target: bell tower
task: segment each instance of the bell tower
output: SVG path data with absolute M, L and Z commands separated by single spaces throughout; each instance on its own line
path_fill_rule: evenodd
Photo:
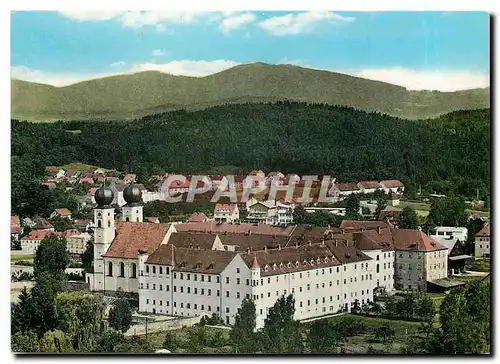
M 122 208 L 122 221 L 131 222 L 143 222 L 143 216 L 142 193 L 138 186 L 133 183 L 131 183 L 124 189 L 123 194 L 123 198 L 127 203 Z
M 95 191 L 95 199 L 97 206 L 94 210 L 94 264 L 93 281 L 90 285 L 90 289 L 95 291 L 104 289 L 105 269 L 103 256 L 109 248 L 115 236 L 115 231 L 114 208 L 110 205 L 114 198 L 114 195 L 111 189 L 104 186 Z

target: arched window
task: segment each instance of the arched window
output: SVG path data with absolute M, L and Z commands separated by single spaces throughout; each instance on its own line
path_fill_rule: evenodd
M 126 217 L 126 222 L 129 222 L 129 217 Z
M 112 277 L 113 275 L 113 266 L 112 262 L 109 262 L 108 265 L 108 276 Z
M 139 217 L 138 216 L 136 220 L 137 220 L 138 223 L 139 221 Z
M 121 262 L 120 265 L 120 277 L 124 277 L 125 275 L 125 266 L 123 262 Z
M 108 220 L 108 228 L 111 227 L 111 222 L 112 221 Z
M 98 228 L 101 228 L 102 226 L 102 221 L 100 220 L 98 220 Z
M 136 278 L 136 263 L 132 263 L 132 267 L 131 278 Z
M 379 259 L 379 255 L 377 255 L 376 259 L 378 262 Z
M 376 273 L 379 273 L 379 264 L 377 264 L 376 269 Z

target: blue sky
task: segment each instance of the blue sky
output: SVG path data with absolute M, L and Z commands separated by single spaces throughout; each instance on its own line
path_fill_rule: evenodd
M 489 14 L 480 12 L 214 12 L 98 12 L 14 12 L 11 16 L 11 77 L 60 86 L 91 78 L 144 70 L 157 70 L 174 74 L 200 76 L 211 74 L 241 63 L 260 62 L 279 64 L 285 63 L 340 72 L 402 85 L 411 89 L 438 89 L 444 91 L 489 86 L 490 46 Z

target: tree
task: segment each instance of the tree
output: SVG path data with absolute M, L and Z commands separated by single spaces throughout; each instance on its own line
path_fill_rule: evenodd
M 53 331 L 47 331 L 40 340 L 40 344 L 39 348 L 40 352 L 47 353 L 72 353 L 73 349 L 69 339 L 64 332 L 59 330 Z
M 66 217 L 57 216 L 53 218 L 51 222 L 54 227 L 54 230 L 60 232 L 68 230 L 73 228 L 74 226 L 71 220 Z
M 65 270 L 70 261 L 69 254 L 66 248 L 66 241 L 64 238 L 60 238 L 56 236 L 46 236 L 41 242 L 35 254 L 34 263 L 34 271 L 35 277 L 38 277 L 43 271 L 59 279 L 63 279 Z
M 205 327 L 201 327 L 193 327 L 189 329 L 188 336 L 188 348 L 191 354 L 200 353 L 204 352 L 204 347 L 206 346 L 208 337 L 207 334 L 207 330 Z
M 346 208 L 345 219 L 355 220 L 359 219 L 359 210 L 360 204 L 359 199 L 357 195 L 353 193 L 349 195 L 346 199 Z
M 37 333 L 33 331 L 28 331 L 24 333 L 18 331 L 12 335 L 11 340 L 11 350 L 16 353 L 35 353 L 39 351 L 39 339 Z
M 23 333 L 28 332 L 30 328 L 31 312 L 31 308 L 30 295 L 25 285 L 21 291 L 18 297 L 18 302 L 13 305 L 12 314 L 11 316 L 12 326 L 11 328 L 13 332 L 19 331 Z
M 171 332 L 167 332 L 164 339 L 163 343 L 163 347 L 171 351 L 176 350 L 179 345 L 178 341 L 175 335 Z
M 255 345 L 256 341 L 254 330 L 255 330 L 256 320 L 255 304 L 254 304 L 253 300 L 245 298 L 242 302 L 241 307 L 235 317 L 235 323 L 230 333 L 230 338 L 237 353 L 246 354 L 250 354 L 255 353 L 257 349 Z
M 415 310 L 415 314 L 420 318 L 427 322 L 432 322 L 434 319 L 436 311 L 435 305 L 432 299 L 428 295 L 424 294 L 419 294 L 417 301 L 416 299 L 417 306 Z
M 11 236 L 10 240 L 11 242 L 11 250 L 22 250 L 21 244 L 20 240 L 15 238 L 16 237 Z
M 55 300 L 54 306 L 58 319 L 58 328 L 66 333 L 75 351 L 82 352 L 91 352 L 95 350 L 99 344 L 98 340 L 101 335 L 102 323 L 104 308 L 99 296 L 83 291 L 77 291 L 75 292 L 67 292 L 58 294 Z
M 112 309 L 110 310 L 108 320 L 110 326 L 118 331 L 125 332 L 130 328 L 132 321 L 132 313 L 130 305 L 127 299 L 123 298 L 118 300 Z
M 354 302 L 352 307 L 351 308 L 351 312 L 355 314 L 355 313 L 359 313 L 361 311 L 361 307 L 360 303 L 358 299 L 357 298 Z
M 339 332 L 336 330 L 336 326 L 332 322 L 327 319 L 320 319 L 312 323 L 309 332 L 309 344 L 312 353 L 319 354 L 335 353 L 336 347 L 340 340 Z
M 418 218 L 413 208 L 409 206 L 405 206 L 401 212 L 401 216 L 400 220 L 399 227 L 403 229 L 417 229 L 418 225 Z
M 303 350 L 303 346 L 299 323 L 293 319 L 295 308 L 295 301 L 292 295 L 280 297 L 273 306 L 269 309 L 269 313 L 264 323 L 264 327 L 262 331 L 261 342 L 264 353 L 282 353 L 301 353 Z
M 377 201 L 377 207 L 375 212 L 375 216 L 379 216 L 381 211 L 385 209 L 387 206 L 387 200 L 386 202 L 385 198 L 379 198 Z
M 297 205 L 294 210 L 293 217 L 293 219 L 294 223 L 299 225 L 304 224 L 306 218 L 306 214 L 307 214 L 304 207 L 301 205 Z
M 339 333 L 339 336 L 343 339 L 347 337 L 357 336 L 366 332 L 368 327 L 362 321 L 357 318 L 353 317 L 342 317 L 335 325 L 336 329 Z
M 129 338 L 126 338 L 124 342 L 115 346 L 114 352 L 119 353 L 145 354 L 154 353 L 154 348 L 152 343 L 142 336 L 133 336 Z
M 431 208 L 428 217 L 438 226 L 466 226 L 468 219 L 465 202 L 462 198 L 456 197 L 447 197 L 441 198 L 434 199 L 431 203 Z
M 395 334 L 395 330 L 391 327 L 389 325 L 385 324 L 386 325 L 379 326 L 374 330 L 374 334 L 376 339 L 381 341 L 388 342 L 392 340 L 394 338 Z
M 124 335 L 120 332 L 111 329 L 103 333 L 99 340 L 98 348 L 98 352 L 103 353 L 111 353 L 115 352 L 115 348 L 119 345 L 123 344 L 125 341 Z
M 92 270 L 94 255 L 94 246 L 93 241 L 92 239 L 88 241 L 86 245 L 86 249 L 83 254 L 81 259 L 82 261 L 82 265 L 86 273 L 87 272 L 91 272 Z

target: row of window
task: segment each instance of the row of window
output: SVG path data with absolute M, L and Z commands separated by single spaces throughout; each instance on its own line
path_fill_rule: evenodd
M 183 302 L 180 302 L 180 308 L 192 309 L 191 308 L 191 303 L 186 303 L 186 305 L 185 306 Z M 204 311 L 205 310 L 205 306 L 206 305 L 202 304 L 200 305 L 200 310 Z M 212 308 L 211 305 L 207 305 L 207 311 L 211 312 Z M 198 310 L 198 305 L 199 304 L 193 304 L 193 309 Z M 165 301 L 165 307 L 169 307 L 170 303 L 169 301 Z M 156 300 L 152 298 L 152 305 L 156 305 Z M 163 300 L 159 300 L 159 306 L 163 306 Z M 173 303 L 173 307 L 175 308 L 177 307 L 177 303 L 175 300 Z M 230 308 L 226 306 L 226 313 L 230 313 Z M 216 308 L 216 312 L 220 312 L 220 308 L 218 305 Z M 146 298 L 146 304 L 150 304 L 150 300 Z
M 125 277 L 125 264 L 122 262 L 120 262 L 119 265 L 119 269 L 120 275 L 119 273 L 118 277 Z M 136 278 L 136 263 L 132 263 L 131 267 L 130 278 Z M 113 264 L 112 262 L 108 262 L 108 272 L 107 276 L 112 277 L 113 275 Z

